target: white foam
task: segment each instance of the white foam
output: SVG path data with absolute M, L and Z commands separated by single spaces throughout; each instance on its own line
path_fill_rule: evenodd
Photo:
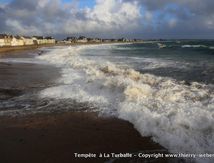
M 213 85 L 206 85 L 198 83 L 193 83 L 189 86 L 169 78 L 158 77 L 150 74 L 142 74 L 130 68 L 122 68 L 118 65 L 104 60 L 97 62 L 95 57 L 94 60 L 81 55 L 82 50 L 86 50 L 89 46 L 79 46 L 60 49 L 55 49 L 46 54 L 38 57 L 41 59 L 57 65 L 63 67 L 62 76 L 59 81 L 59 86 L 49 88 L 42 91 L 40 97 L 63 98 L 70 98 L 82 102 L 89 102 L 97 106 L 101 113 L 110 114 L 129 121 L 134 124 L 135 128 L 144 136 L 152 136 L 153 140 L 161 144 L 172 152 L 201 153 L 213 153 L 214 145 L 214 89 Z M 201 161 L 212 162 L 214 161 L 211 159 Z M 109 45 L 103 45 L 103 48 L 108 48 Z M 90 48 L 96 48 L 96 46 L 90 46 Z M 200 162 L 199 158 L 197 161 Z
M 182 45 L 182 48 L 207 48 L 207 46 L 205 45 Z

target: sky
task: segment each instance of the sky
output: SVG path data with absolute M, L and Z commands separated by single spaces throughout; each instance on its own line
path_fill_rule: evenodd
M 214 39 L 214 12 L 213 8 L 214 4 L 214 0 L 0 0 L 0 33 L 6 33 L 32 36 L 33 35 L 50 35 L 60 39 L 69 36 L 75 36 L 84 35 L 88 37 L 117 38 L 121 37 L 149 39 L 159 38 L 168 39 L 179 39 L 183 38 L 192 39 Z

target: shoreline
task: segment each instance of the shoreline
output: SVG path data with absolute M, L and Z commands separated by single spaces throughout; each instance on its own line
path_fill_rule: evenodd
M 135 153 L 140 151 L 144 151 L 153 153 L 155 151 L 159 152 L 162 151 L 166 152 L 166 149 L 156 143 L 149 137 L 142 137 L 132 124 L 126 121 L 120 119 L 109 117 L 99 117 L 96 113 L 80 111 L 78 113 L 79 104 L 71 106 L 73 111 L 57 111 L 46 113 L 36 113 L 24 115 L 11 116 L 1 115 L 0 122 L 0 145 L 1 143 L 0 150 L 1 155 L 0 162 L 15 163 L 38 163 L 42 162 L 51 163 L 57 163 L 61 162 L 65 163 L 76 162 L 78 163 L 87 162 L 101 163 L 110 159 L 105 158 L 83 159 L 75 158 L 73 153 L 110 153 L 114 152 L 119 153 Z M 1 77 L 0 78 L 1 87 L 0 92 L 0 100 L 5 101 L 18 97 L 24 94 L 28 94 L 32 92 L 38 92 L 43 87 L 50 84 L 54 84 L 51 82 L 58 76 L 58 69 L 51 66 L 42 66 L 38 64 L 12 63 L 4 63 L 0 64 Z M 27 58 L 28 53 L 24 51 L 13 56 L 18 57 L 18 55 L 26 56 Z M 166 162 L 165 158 L 158 158 L 153 162 Z M 130 159 L 120 159 L 115 161 L 124 163 L 130 161 Z M 16 54 L 17 52 L 13 50 L 12 54 Z M 141 162 L 146 160 L 140 159 Z
M 14 46 L 4 47 L 0 47 L 0 54 L 6 52 L 22 51 L 27 50 L 32 50 L 37 49 L 43 47 L 48 47 L 55 46 L 55 44 L 47 44 L 43 45 L 32 45 L 18 46 Z
M 48 44 L 36 45 L 32 45 L 16 46 L 10 46 L 0 47 L 0 56 L 2 53 L 13 52 L 20 51 L 33 50 L 38 49 L 43 47 L 47 47 L 62 46 L 67 46 L 84 45 L 92 45 L 109 44 L 117 44 L 115 43 L 121 44 L 138 43 L 136 42 L 89 42 L 85 43 L 72 43 L 68 44 L 64 43 Z

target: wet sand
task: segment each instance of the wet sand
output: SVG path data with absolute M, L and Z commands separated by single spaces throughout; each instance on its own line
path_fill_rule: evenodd
M 109 118 L 100 117 L 95 113 L 68 111 L 70 112 L 37 113 L 37 114 L 13 116 L 0 116 L 0 163 L 73 163 L 90 162 L 94 163 L 109 160 L 109 158 L 82 159 L 74 157 L 74 153 L 107 153 L 118 152 L 127 153 L 125 152 L 134 153 L 144 151 L 154 153 L 162 152 L 165 149 L 152 141 L 151 138 L 141 136 L 133 127 L 133 125 L 128 122 L 114 118 Z M 38 91 L 42 88 L 54 84 L 53 82 L 59 75 L 59 70 L 56 68 L 51 66 L 34 64 L 12 63 L 0 63 L 0 101 L 5 101 L 17 96 L 28 93 L 32 91 Z M 131 161 L 130 159 L 121 159 L 113 161 L 123 163 Z M 163 159 L 154 159 L 153 162 L 167 162 Z M 135 158 L 135 162 L 142 162 L 146 160 Z M 10 57 L 19 57 L 19 56 L 11 54 Z M 26 55 L 26 53 L 21 53 L 20 55 Z M 74 111 L 79 109 L 73 108 Z
M 125 42 L 120 42 L 116 41 L 118 42 L 89 42 L 83 43 L 79 42 L 65 43 L 48 44 L 34 45 L 17 46 L 10 46 L 0 47 L 0 56 L 3 53 L 13 52 L 14 54 L 14 52 L 25 51 L 34 50 L 44 47 L 62 46 L 67 46 L 82 45 L 101 44 L 116 43 L 127 43 Z
M 119 152 L 117 153 L 135 152 L 151 150 L 156 150 L 156 152 L 160 152 L 163 148 L 157 144 L 153 143 L 150 138 L 143 138 L 133 127 L 130 123 L 114 118 L 100 118 L 91 113 L 75 112 L 66 112 L 68 113 L 44 114 L 33 115 L 13 118 L 9 117 L 1 118 L 0 123 L 0 154 L 1 152 L 0 162 L 9 163 L 17 162 L 18 163 L 56 163 L 91 162 L 103 162 L 109 160 L 104 158 L 86 159 L 75 158 L 74 153 L 106 153 Z M 121 159 L 116 162 L 128 162 L 128 159 Z M 142 161 L 144 159 L 138 159 Z M 159 163 L 161 160 L 157 160 Z
M 33 50 L 43 47 L 50 47 L 56 45 L 54 44 L 45 44 L 43 45 L 32 45 L 18 46 L 12 46 L 0 47 L 0 53 L 10 52 L 25 51 L 31 50 L 35 49 Z

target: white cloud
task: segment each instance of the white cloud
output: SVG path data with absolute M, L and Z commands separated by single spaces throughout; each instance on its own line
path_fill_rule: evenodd
M 141 17 L 140 12 L 140 7 L 136 4 L 138 3 L 130 3 L 132 2 L 123 3 L 122 1 L 114 0 L 98 0 L 95 2 L 97 2 L 93 9 L 86 8 L 84 9 L 78 14 L 81 14 L 85 18 L 81 19 L 76 18 L 72 15 L 70 16 L 74 18 L 72 18 L 66 21 L 65 20 L 65 24 L 64 28 L 65 32 L 74 33 L 84 33 L 84 32 L 88 33 L 93 32 L 91 33 L 100 32 L 111 32 L 115 31 L 119 32 L 124 31 L 133 30 L 138 27 L 140 18 Z
M 48 4 L 49 0 L 38 0 L 38 6 L 43 8 L 44 7 Z
M 108 32 L 117 33 L 119 35 L 124 32 L 136 29 L 139 26 L 140 16 L 141 18 L 139 5 L 135 2 L 124 2 L 121 0 L 97 0 L 96 4 L 93 8 L 89 8 L 77 9 L 75 4 L 71 3 L 64 4 L 59 0 L 37 0 L 35 10 L 30 10 L 24 9 L 18 6 L 25 5 L 23 0 L 23 4 L 18 4 L 15 9 L 9 5 L 7 6 L 8 18 L 5 23 L 14 33 L 25 34 L 36 34 L 41 33 L 48 34 L 46 33 L 61 34 L 76 34 L 83 33 L 90 34 L 88 33 L 99 34 L 104 34 Z M 34 6 L 29 1 L 29 6 Z M 13 14 L 9 14 L 12 12 Z
M 39 34 L 37 35 L 42 34 L 40 30 L 33 26 L 27 26 L 20 23 L 19 21 L 15 20 L 8 19 L 7 21 L 6 19 L 6 25 L 10 28 L 15 31 L 16 31 L 20 32 L 16 34 L 22 33 L 20 34 L 28 35 L 30 33 Z
M 43 34 L 63 36 L 70 35 L 82 35 L 104 37 L 119 37 L 123 36 L 144 37 L 162 37 L 171 35 L 182 36 L 192 36 L 202 35 L 206 37 L 214 37 L 213 32 L 214 34 L 214 12 L 213 8 L 214 2 L 213 0 L 204 0 L 203 2 L 199 0 L 174 0 L 173 2 L 174 8 L 171 0 L 163 0 L 159 1 L 151 0 L 96 0 L 95 6 L 91 8 L 78 8 L 77 0 L 73 0 L 66 3 L 62 3 L 62 0 L 38 0 L 34 1 L 24 0 L 14 0 L 7 4 L 0 4 L 0 32 L 8 32 L 16 34 L 23 34 L 28 35 Z

